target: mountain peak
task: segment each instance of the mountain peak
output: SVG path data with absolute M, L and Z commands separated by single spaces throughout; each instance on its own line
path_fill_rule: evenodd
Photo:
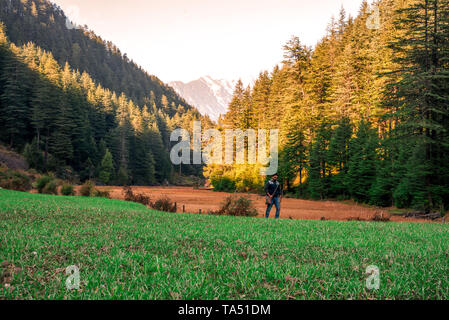
M 209 75 L 206 75 L 196 80 L 185 83 L 181 81 L 174 81 L 169 83 L 181 97 L 182 97 L 190 104 L 196 107 L 202 115 L 207 115 L 214 121 L 218 120 L 220 115 L 226 113 L 228 106 L 232 99 L 234 85 L 235 81 L 231 82 L 223 79 L 216 80 Z

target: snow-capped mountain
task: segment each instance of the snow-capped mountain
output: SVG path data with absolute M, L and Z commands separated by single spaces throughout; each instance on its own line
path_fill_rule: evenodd
M 180 81 L 170 82 L 169 85 L 173 87 L 178 94 L 182 97 L 190 104 L 196 107 L 202 115 L 208 115 L 213 120 L 218 120 L 219 116 L 227 112 L 228 106 L 232 99 L 235 82 L 230 82 L 226 80 L 217 80 L 213 79 L 208 75 L 197 80 L 186 83 Z

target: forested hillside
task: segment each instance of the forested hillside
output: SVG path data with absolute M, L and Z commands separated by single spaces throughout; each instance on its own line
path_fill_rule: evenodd
M 163 107 L 165 112 L 172 116 L 177 110 L 179 105 L 187 106 L 186 102 L 176 94 L 172 88 L 164 84 L 156 77 L 148 74 L 123 53 L 111 41 L 106 41 L 84 26 L 79 29 L 68 29 L 66 25 L 67 18 L 62 10 L 56 5 L 47 0 L 0 0 L 0 19 L 5 24 L 10 41 L 20 46 L 32 42 L 43 49 L 52 53 L 59 64 L 64 65 L 66 61 L 73 69 L 88 73 L 97 82 L 102 84 L 102 86 L 118 93 L 122 92 L 139 105 L 155 103 L 158 108 Z
M 375 3 L 380 13 L 380 29 L 369 28 L 367 22 L 373 9 L 364 1 L 357 18 L 347 17 L 343 9 L 338 18 L 331 21 L 326 34 L 313 49 L 303 45 L 298 37 L 293 37 L 285 46 L 285 61 L 271 72 L 263 71 L 252 87 L 244 88 L 241 82 L 237 84 L 228 114 L 220 121 L 220 128 L 281 129 L 280 174 L 287 190 L 297 196 L 318 199 L 335 198 L 350 199 L 382 206 L 414 207 L 423 211 L 442 210 L 449 205 L 449 105 L 449 2 L 445 0 L 382 0 Z M 254 165 L 240 166 L 211 166 L 205 171 L 215 186 L 220 188 L 248 190 L 261 188 L 263 184 Z
M 104 42 L 91 31 L 84 30 L 70 30 L 65 27 L 65 17 L 62 11 L 49 2 L 44 0 L 26 1 L 0 0 L 0 142 L 24 153 L 33 168 L 43 171 L 52 171 L 62 178 L 86 180 L 94 178 L 103 183 L 151 185 L 173 180 L 173 167 L 169 158 L 169 132 L 178 127 L 190 128 L 193 119 L 202 119 L 206 126 L 211 123 L 155 77 L 148 75 L 111 44 Z M 184 166 L 183 173 L 201 175 L 201 167 Z

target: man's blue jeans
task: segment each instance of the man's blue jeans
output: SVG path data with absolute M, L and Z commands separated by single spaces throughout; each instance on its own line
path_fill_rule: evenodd
M 276 208 L 276 219 L 279 219 L 281 206 L 280 197 L 274 197 L 271 202 L 271 204 L 267 206 L 266 214 L 266 218 L 269 218 L 271 210 L 274 204 Z

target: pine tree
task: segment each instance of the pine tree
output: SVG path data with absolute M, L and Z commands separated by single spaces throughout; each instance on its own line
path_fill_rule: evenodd
M 95 167 L 90 158 L 89 156 L 85 162 L 83 166 L 84 169 L 81 172 L 80 176 L 82 181 L 88 180 L 92 180 L 94 176 L 95 172 Z
M 381 142 L 379 157 L 376 164 L 376 178 L 370 190 L 370 204 L 378 206 L 382 206 L 386 207 L 394 205 L 393 198 L 393 191 L 398 183 L 397 174 L 402 175 L 395 166 L 398 162 L 399 155 L 397 146 L 389 143 L 389 140 L 384 138 Z
M 34 138 L 31 144 L 27 144 L 25 145 L 23 154 L 27 162 L 30 167 L 40 171 L 44 171 L 44 160 L 42 152 L 37 144 L 37 140 L 35 139 Z
M 0 75 L 0 81 L 3 85 L 2 93 L 0 97 L 1 103 L 1 109 L 2 119 L 4 123 L 2 129 L 5 135 L 1 137 L 7 139 L 3 140 L 8 143 L 11 147 L 15 146 L 16 141 L 20 147 L 26 140 L 30 113 L 26 102 L 26 98 L 28 91 L 27 71 L 23 63 L 20 58 L 11 54 L 8 54 L 5 60 L 5 65 L 1 74 Z
M 4 69 L 7 63 L 8 51 L 8 43 L 3 22 L 0 22 L 0 75 L 4 74 L 5 73 Z M 4 130 L 5 125 L 6 123 L 5 119 L 2 118 L 4 117 L 0 117 L 0 136 L 3 137 L 7 136 L 7 135 Z M 3 95 L 4 81 L 3 77 L 0 76 L 0 96 L 2 96 Z M 0 100 L 0 114 L 3 113 L 3 105 L 1 99 Z
M 345 117 L 339 121 L 330 141 L 328 153 L 328 161 L 333 173 L 330 184 L 330 193 L 332 197 L 343 196 L 344 198 L 347 194 L 347 189 L 345 183 L 345 179 L 348 172 L 349 163 L 349 154 L 350 142 L 352 135 L 352 127 L 349 118 Z
M 281 153 L 280 160 L 280 174 L 285 180 L 287 189 L 291 189 L 296 178 L 299 177 L 299 192 L 301 192 L 305 171 L 307 164 L 307 143 L 303 128 L 299 127 L 287 134 L 287 141 Z
M 171 161 L 167 152 L 165 152 L 160 133 L 156 123 L 154 123 L 148 132 L 148 138 L 151 152 L 154 158 L 155 164 L 155 176 L 158 182 L 162 182 L 165 180 L 169 180 L 171 175 L 172 169 Z
M 99 172 L 99 179 L 106 185 L 112 180 L 114 172 L 114 168 L 112 155 L 108 149 L 106 149 L 105 154 L 101 163 L 101 164 Z
M 356 135 L 350 142 L 350 150 L 348 166 L 348 170 L 345 178 L 346 185 L 351 197 L 360 202 L 368 202 L 370 199 L 370 191 L 376 179 L 376 167 L 378 159 L 378 155 L 377 153 L 379 146 L 377 134 L 375 130 L 371 128 L 371 124 L 366 121 L 362 121 L 359 125 Z
M 449 2 L 445 0 L 425 0 L 414 2 L 408 7 L 399 11 L 401 16 L 397 23 L 397 29 L 407 31 L 403 37 L 390 44 L 396 54 L 396 61 L 399 67 L 394 71 L 402 76 L 399 81 L 391 82 L 387 88 L 385 106 L 394 108 L 391 117 L 396 121 L 395 136 L 397 143 L 408 149 L 408 158 L 404 166 L 406 173 L 396 189 L 395 194 L 396 199 L 401 195 L 401 205 L 411 205 L 424 211 L 429 211 L 433 208 L 439 209 L 443 204 L 448 206 L 449 192 L 449 179 L 447 158 L 449 133 L 449 90 L 449 67 L 447 57 L 449 53 Z M 409 199 L 408 203 L 403 199 Z
M 325 121 L 322 121 L 315 138 L 310 147 L 308 171 L 308 190 L 312 199 L 323 199 L 327 196 L 329 168 L 328 165 L 327 152 L 331 133 L 329 124 Z
M 58 114 L 54 123 L 55 130 L 52 134 L 50 144 L 50 151 L 52 155 L 61 160 L 65 162 L 70 162 L 73 157 L 74 152 L 71 137 L 73 126 L 70 116 L 71 111 L 67 101 L 64 94 L 62 96 L 62 100 L 60 109 Z
M 121 168 L 120 166 L 119 172 L 118 170 L 116 181 L 117 181 L 117 185 L 121 186 L 125 186 L 128 184 L 129 180 L 129 178 L 128 173 L 126 168 L 122 166 Z
M 243 111 L 243 105 L 244 95 L 245 89 L 244 89 L 242 81 L 239 79 L 236 84 L 234 91 L 232 100 L 228 107 L 228 111 L 225 116 L 224 123 L 230 128 L 238 128 L 238 126 L 241 122 Z
M 256 81 L 252 90 L 252 106 L 254 110 L 254 117 L 257 121 L 256 128 L 266 129 L 270 128 L 270 118 L 268 117 L 270 110 L 269 100 L 271 89 L 271 78 L 267 71 L 260 73 L 259 77 Z

